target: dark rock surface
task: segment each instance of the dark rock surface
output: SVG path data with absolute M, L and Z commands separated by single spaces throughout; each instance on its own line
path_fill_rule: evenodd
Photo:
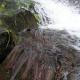
M 79 68 L 80 62 L 79 63 L 80 57 L 80 50 L 76 50 L 78 49 L 73 46 L 77 46 L 79 48 L 76 44 L 77 42 L 77 38 L 75 36 L 71 36 L 70 34 L 65 31 L 48 30 L 37 30 L 31 29 L 30 31 L 26 31 L 23 33 L 30 34 L 29 36 L 23 36 L 22 35 L 23 39 L 22 43 L 21 43 L 15 47 L 7 58 L 6 61 L 8 61 L 7 66 L 12 68 L 12 72 L 13 72 L 10 80 L 14 80 L 16 76 L 20 75 L 23 77 L 19 77 L 20 79 L 23 78 L 25 79 L 26 76 L 26 79 L 31 80 L 36 77 L 37 79 L 42 80 L 48 80 L 45 78 L 49 78 L 47 79 L 50 80 L 55 77 L 55 72 L 57 68 L 56 67 L 60 66 L 60 72 L 59 72 L 61 76 L 58 76 L 58 77 L 63 79 L 64 80 L 80 80 L 78 79 L 79 77 L 76 78 L 76 76 L 79 76 L 79 70 L 75 70 Z M 39 75 L 41 74 L 48 77 L 42 78 L 44 77 L 40 76 L 41 79 L 39 79 Z M 31 75 L 35 75 L 34 76 L 30 78 L 32 79 L 29 79 L 30 74 Z M 38 69 L 42 70 L 42 72 L 40 71 L 35 72 L 36 70 L 40 70 Z M 31 73 L 28 72 L 32 71 L 31 72 Z M 36 73 L 41 73 L 39 74 Z M 13 65 L 14 63 L 14 67 Z M 43 69 L 42 67 L 43 65 Z M 36 76 L 37 74 L 37 78 Z M 37 66 L 38 65 L 40 66 Z
M 0 28 L 0 63 L 2 63 L 6 57 L 10 52 L 13 48 L 15 44 L 14 43 L 11 33 L 9 33 L 4 29 Z

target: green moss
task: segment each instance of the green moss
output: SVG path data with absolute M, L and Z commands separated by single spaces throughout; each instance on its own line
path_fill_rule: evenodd
M 37 3 L 31 0 L 25 1 L 27 0 L 22 1 L 18 0 L 17 1 L 9 0 L 3 0 L 0 6 L 0 15 L 1 13 L 0 20 L 0 27 L 5 26 L 5 28 L 7 28 L 13 30 L 15 32 L 19 32 L 27 27 L 29 27 L 27 28 L 34 27 L 32 28 L 38 27 L 39 22 L 40 20 L 40 16 L 39 18 L 38 14 L 36 14 L 35 10 L 34 13 L 30 13 L 32 12 L 29 10 L 34 10 L 34 8 L 35 4 Z
M 12 17 L 6 16 L 2 17 L 2 21 L 6 27 L 10 29 L 11 29 L 17 33 L 25 29 L 26 28 L 37 28 L 38 26 L 38 20 L 36 19 L 37 15 L 35 18 L 34 14 L 29 11 L 28 11 L 24 9 L 17 10 L 19 11 L 19 12 L 13 16 Z M 6 25 L 7 25 L 8 26 L 6 26 Z

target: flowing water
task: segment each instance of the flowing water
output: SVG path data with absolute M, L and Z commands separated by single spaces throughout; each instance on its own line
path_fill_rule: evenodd
M 79 8 L 75 8 L 77 7 L 75 6 L 70 5 L 69 1 L 67 0 L 68 1 L 64 0 L 59 1 L 57 0 L 33 0 L 37 2 L 36 6 L 35 4 L 35 9 L 37 13 L 39 13 L 40 18 L 41 16 L 40 28 L 45 29 L 61 30 L 64 30 L 70 33 L 70 35 L 75 35 L 75 36 L 79 37 L 79 38 L 77 38 L 75 45 L 70 43 L 70 46 L 73 46 L 76 50 L 80 51 L 80 39 L 79 40 L 80 37 L 80 19 Z M 57 44 L 54 42 L 56 42 L 60 41 L 59 36 L 57 37 L 53 34 L 57 34 L 56 33 L 54 30 L 51 34 L 51 36 L 48 30 L 48 32 L 45 31 L 43 32 L 47 32 L 44 34 L 49 34 L 48 36 L 43 35 L 45 36 L 43 37 L 44 36 L 38 37 L 41 36 L 37 34 L 39 33 L 35 33 L 39 36 L 36 36 L 35 40 L 31 41 L 33 40 L 29 39 L 30 43 L 31 42 L 30 46 L 31 44 L 30 48 L 28 44 L 28 43 L 26 45 L 26 49 L 28 46 L 31 52 L 28 53 L 33 53 L 34 56 L 34 53 L 39 53 L 37 52 L 41 53 L 46 53 L 47 51 L 48 49 L 45 48 L 49 48 L 53 53 L 55 51 L 53 50 L 57 51 L 54 49 L 57 49 L 55 45 L 53 44 Z M 14 80 L 14 79 L 22 66 L 26 61 L 29 57 L 31 60 L 29 60 L 29 64 L 27 64 L 28 66 L 26 72 L 28 71 L 29 66 L 31 66 L 32 62 L 31 62 L 32 60 L 29 56 L 28 58 L 26 57 L 28 52 L 26 50 L 25 54 L 21 54 L 21 55 L 15 65 L 17 66 L 15 66 L 16 68 L 12 70 L 14 70 L 12 78 L 9 80 Z M 69 73 L 68 72 L 67 70 L 66 72 L 64 72 L 63 76 L 64 76 L 63 80 L 68 80 L 67 77 Z M 75 75 L 79 77 L 75 79 L 73 80 L 79 80 L 80 76 L 79 76 L 80 74 L 78 70 L 78 74 L 79 75 Z M 63 36 L 64 37 L 60 36 L 64 39 L 68 38 L 67 35 L 63 34 Z M 66 43 L 68 42 L 64 42 L 64 40 L 61 41 L 63 42 L 60 42 L 61 44 Z M 31 47 L 36 45 L 36 48 L 35 49 Z M 46 60 L 47 64 L 50 60 Z M 47 49 L 46 50 L 46 52 L 44 52 L 45 50 L 42 49 Z M 38 40 L 39 41 L 36 41 L 36 37 Z M 50 59 L 53 59 L 54 55 L 53 57 L 51 56 L 52 58 Z M 39 78 L 39 75 L 37 73 L 35 74 L 38 75 Z M 53 45 L 54 45 L 55 48 L 53 48 Z M 41 49 L 43 51 L 41 52 L 40 51 Z M 51 72 L 48 74 L 51 75 Z M 37 38 L 41 38 L 42 39 L 39 39 Z M 39 51 L 37 51 L 38 48 Z M 49 57 L 48 57 L 49 59 L 51 58 Z M 45 66 L 43 65 L 42 65 L 43 67 Z M 45 73 L 44 71 L 43 75 Z M 44 79 L 45 78 L 41 79 L 44 80 Z M 53 39 L 55 38 L 56 40 Z M 50 53 L 52 56 L 51 52 Z M 77 56 L 77 54 L 76 52 L 77 57 L 79 54 Z M 35 60 L 34 58 L 34 60 L 33 63 Z M 74 79 L 69 79 L 72 80 Z M 60 35 L 59 33 L 58 35 Z M 73 36 L 71 36 L 73 37 L 75 37 Z M 26 43 L 27 42 L 28 42 L 27 40 Z M 35 50 L 36 52 L 34 52 Z M 48 77 L 50 77 L 49 75 Z
M 41 23 L 40 28 L 47 29 L 52 29 L 61 30 L 65 30 L 71 34 L 72 35 L 74 35 L 80 38 L 80 16 L 79 11 L 80 9 L 78 8 L 76 7 L 78 6 L 72 6 L 68 0 L 60 0 L 62 1 L 54 0 L 34 0 L 40 4 L 41 5 L 36 5 L 36 12 L 38 8 L 38 13 L 41 15 L 43 15 L 43 16 L 40 17 L 42 17 L 42 25 Z M 80 39 L 77 39 L 76 45 L 72 45 L 74 48 L 80 51 Z M 64 74 L 64 79 L 62 80 L 68 80 L 67 77 L 68 73 L 66 71 Z M 76 4 L 78 5 L 79 4 L 78 1 L 76 1 L 74 0 L 74 4 L 78 3 Z M 79 80 L 79 75 L 78 77 L 74 80 Z M 47 19 L 43 17 L 44 16 L 45 16 L 46 17 L 47 15 Z M 47 21 L 48 19 L 48 23 Z
M 70 6 L 69 2 L 67 1 L 69 0 L 60 0 L 62 1 L 54 0 L 45 0 L 47 1 L 43 0 L 34 0 L 39 3 L 40 3 L 40 6 L 37 6 L 38 9 L 40 13 L 39 14 L 45 15 L 46 13 L 47 18 L 48 17 L 50 21 L 51 22 L 45 25 L 47 26 L 43 26 L 41 25 L 42 28 L 46 28 L 55 29 L 61 30 L 65 29 L 66 30 L 72 34 L 74 34 L 80 37 L 80 21 L 79 23 L 80 19 L 79 8 L 77 8 L 74 6 Z M 44 13 L 45 11 L 45 14 Z

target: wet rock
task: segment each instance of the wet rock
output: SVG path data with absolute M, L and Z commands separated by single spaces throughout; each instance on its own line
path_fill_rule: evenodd
M 76 77 L 74 78 L 73 75 L 77 76 L 76 75 L 76 73 L 74 74 L 75 68 L 77 68 L 77 67 L 80 63 L 78 60 L 80 59 L 78 55 L 79 55 L 79 51 L 75 48 L 72 46 L 74 45 L 78 46 L 76 44 L 76 39 L 75 37 L 71 37 L 68 33 L 63 31 L 49 30 L 41 30 L 43 29 L 39 30 L 32 29 L 24 32 L 27 34 L 28 32 L 32 35 L 29 35 L 27 38 L 24 34 L 23 36 L 23 40 L 20 44 L 16 46 L 18 48 L 14 48 L 11 53 L 6 59 L 7 63 L 7 65 L 9 65 L 13 64 L 12 69 L 13 73 L 12 74 L 11 80 L 14 80 L 19 75 L 21 75 L 20 79 L 21 78 L 25 79 L 29 79 L 30 75 L 32 75 L 32 78 L 30 79 L 34 79 L 37 78 L 39 80 L 47 80 L 47 75 L 49 79 L 50 80 L 53 78 L 53 80 L 54 80 L 55 74 L 57 75 L 56 72 L 57 71 L 56 68 L 57 67 L 59 66 L 60 67 L 59 70 L 59 79 L 73 80 L 73 77 L 74 79 L 74 80 L 76 80 Z M 76 54 L 77 52 L 77 56 Z M 66 37 L 63 37 L 64 36 Z M 30 72 L 32 73 L 29 73 Z M 45 76 L 42 76 L 43 75 Z
M 9 26 L 8 27 L 13 30 L 17 33 L 20 32 L 26 28 L 37 28 L 38 26 L 38 21 L 35 17 L 33 12 L 32 14 L 30 11 L 24 9 L 20 9 L 16 11 L 15 14 L 16 15 L 10 16 L 3 16 L 2 18 L 3 22 L 8 26 L 5 27 Z

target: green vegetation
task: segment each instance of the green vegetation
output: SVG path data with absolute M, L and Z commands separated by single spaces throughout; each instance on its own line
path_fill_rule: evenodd
M 7 31 L 11 33 L 13 37 L 15 43 L 17 43 L 20 38 L 19 37 L 18 33 L 22 31 L 27 28 L 38 28 L 38 26 L 40 19 L 37 13 L 35 12 L 34 7 L 36 3 L 37 2 L 35 2 L 31 0 L 23 0 L 25 1 L 19 0 L 1 0 L 0 3 L 0 27 L 5 29 Z M 34 13 L 31 12 L 33 9 Z
M 38 14 L 35 13 L 37 12 L 32 13 L 31 10 L 34 10 L 35 2 L 30 0 L 26 1 L 27 0 L 22 1 L 20 0 L 14 1 L 16 0 L 2 0 L 4 1 L 0 1 L 0 27 L 5 27 L 3 28 L 10 29 L 12 31 L 17 32 L 15 31 L 19 32 L 25 28 L 28 27 L 28 28 L 31 27 L 35 27 L 33 26 L 38 27 L 39 19 L 40 21 Z
M 2 65 L 2 63 L 5 59 L 7 56 L 11 51 L 14 47 L 16 45 L 21 41 L 21 36 L 18 34 L 21 32 L 25 29 L 28 28 L 26 29 L 38 28 L 39 21 L 40 19 L 38 15 L 34 10 L 35 2 L 31 0 L 27 0 L 29 1 L 25 0 L 24 1 L 18 0 L 0 0 L 0 62 Z M 0 76 L 3 71 L 3 75 L 6 75 L 5 72 L 6 74 L 4 67 L 1 65 L 0 66 Z M 33 10 L 34 12 L 32 13 L 31 11 Z M 8 76 L 10 76 L 9 74 Z M 5 77 L 7 76 L 3 76 Z

